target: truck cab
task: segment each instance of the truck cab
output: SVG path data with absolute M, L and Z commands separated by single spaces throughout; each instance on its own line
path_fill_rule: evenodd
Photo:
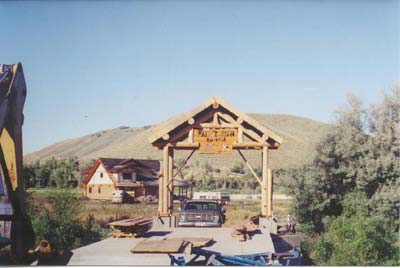
M 191 227 L 195 226 L 208 227 L 220 227 L 225 219 L 225 210 L 220 203 L 216 200 L 211 200 L 197 199 L 195 200 L 189 200 L 184 203 L 180 209 L 179 217 L 178 222 L 178 226 L 183 227 Z

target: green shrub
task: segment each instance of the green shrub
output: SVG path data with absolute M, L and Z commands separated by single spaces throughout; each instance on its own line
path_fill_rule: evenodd
M 385 230 L 381 221 L 365 216 L 359 214 L 349 218 L 339 217 L 331 222 L 326 233 L 319 238 L 317 245 L 317 263 L 321 265 L 339 265 L 343 266 L 354 265 L 383 265 L 388 262 L 394 263 L 398 262 L 398 253 L 399 249 L 396 245 L 396 236 L 391 232 Z
M 65 249 L 72 249 L 78 242 L 78 240 L 83 231 L 83 227 L 76 218 L 79 211 L 79 201 L 75 196 L 70 193 L 64 192 L 59 192 L 47 198 L 48 200 L 49 206 L 42 209 L 42 211 L 33 215 L 33 225 L 37 239 L 47 239 L 54 248 Z
M 105 230 L 96 225 L 95 222 L 94 216 L 89 214 L 84 223 L 81 223 L 77 218 L 80 211 L 80 203 L 78 198 L 72 193 L 65 191 L 57 191 L 55 194 L 48 197 L 46 202 L 47 206 L 40 211 L 35 211 L 31 209 L 32 224 L 36 235 L 37 241 L 44 239 L 49 241 L 53 248 L 58 249 L 65 249 L 69 250 L 101 240 L 105 235 Z

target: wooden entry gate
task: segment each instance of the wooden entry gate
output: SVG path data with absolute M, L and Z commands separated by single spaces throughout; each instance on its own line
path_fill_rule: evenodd
M 174 179 L 179 173 L 196 150 L 201 154 L 228 154 L 236 150 L 243 159 L 246 165 L 260 184 L 262 189 L 261 196 L 261 215 L 265 217 L 272 217 L 272 185 L 273 181 L 271 169 L 269 167 L 269 151 L 278 149 L 283 141 L 283 139 L 247 115 L 237 110 L 219 97 L 214 97 L 191 111 L 180 114 L 168 120 L 155 128 L 149 139 L 152 145 L 163 151 L 163 163 L 161 175 L 159 182 L 159 199 L 158 216 L 171 216 L 173 209 L 173 191 Z M 245 157 L 240 150 L 262 150 L 262 179 L 258 176 Z M 174 174 L 174 150 L 191 150 L 190 154 Z

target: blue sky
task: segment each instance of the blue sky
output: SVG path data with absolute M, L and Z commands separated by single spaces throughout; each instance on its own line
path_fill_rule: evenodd
M 123 125 L 140 126 L 157 123 L 197 105 L 216 94 L 245 112 L 292 114 L 327 122 L 332 122 L 334 110 L 345 103 L 346 92 L 353 92 L 369 104 L 377 102 L 384 91 L 400 81 L 400 1 L 276 1 L 16 1 L 0 2 L 0 16 L 2 20 L 0 50 L 0 63 L 22 62 L 28 86 L 28 94 L 25 106 L 24 154 L 61 140 Z

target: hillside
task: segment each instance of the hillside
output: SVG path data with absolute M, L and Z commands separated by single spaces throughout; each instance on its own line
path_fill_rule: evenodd
M 162 155 L 161 152 L 151 146 L 147 140 L 148 135 L 152 130 L 151 126 L 137 128 L 133 127 L 122 127 L 103 131 L 77 138 L 65 140 L 49 146 L 25 156 L 23 161 L 30 163 L 39 160 L 44 160 L 53 156 L 57 158 L 62 158 L 76 156 L 80 159 L 94 159 L 100 157 L 133 158 L 154 159 L 161 159 Z M 330 125 L 301 117 L 289 115 L 255 114 L 248 114 L 252 117 L 272 130 L 283 138 L 284 141 L 279 150 L 271 152 L 271 164 L 273 169 L 292 167 L 301 165 L 309 161 L 315 144 L 327 129 Z M 230 167 L 237 163 L 243 162 L 236 151 L 231 155 L 218 156 L 214 155 L 200 155 L 196 152 L 188 164 L 198 161 L 202 162 L 208 161 L 215 166 L 223 166 Z M 260 151 L 244 151 L 244 153 L 255 166 L 259 166 L 260 160 Z M 189 152 L 187 151 L 180 151 L 175 154 L 177 160 L 184 159 Z

